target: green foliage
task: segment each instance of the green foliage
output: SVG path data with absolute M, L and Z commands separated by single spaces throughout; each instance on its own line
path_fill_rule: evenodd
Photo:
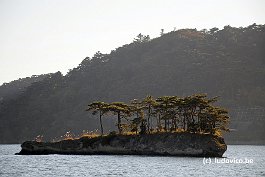
M 98 113 L 99 113 L 99 117 L 101 130 L 101 134 L 102 136 L 104 132 L 102 122 L 102 116 L 108 112 L 109 112 L 109 104 L 102 102 L 96 101 L 98 102 L 94 102 L 88 105 L 88 109 L 85 110 L 88 111 L 92 111 L 93 116 L 94 115 Z
M 185 29 L 173 31 L 155 39 L 145 40 L 139 36 L 136 41 L 113 50 L 110 54 L 103 54 L 97 53 L 93 56 L 85 58 L 78 67 L 74 68 L 64 76 L 59 73 L 55 73 L 26 84 L 22 82 L 13 82 L 9 84 L 5 84 L 0 87 L 0 93 L 8 93 L 8 96 L 0 96 L 0 143 L 16 143 L 32 139 L 41 133 L 48 141 L 68 131 L 77 132 L 84 130 L 94 130 L 99 127 L 97 121 L 90 119 L 91 115 L 84 111 L 86 104 L 95 100 L 103 100 L 110 103 L 117 99 L 128 103 L 131 98 L 142 98 L 148 94 L 158 97 L 160 95 L 190 95 L 194 93 L 208 93 L 209 96 L 220 95 L 222 99 L 218 104 L 229 109 L 229 115 L 231 115 L 231 128 L 237 128 L 236 132 L 231 133 L 227 139 L 245 142 L 251 140 L 264 142 L 264 127 L 263 111 L 265 107 L 265 56 L 264 48 L 265 30 L 265 25 L 254 24 L 247 27 L 236 28 L 228 26 L 222 29 L 218 29 L 199 31 L 195 29 Z M 169 109 L 168 114 L 160 109 L 153 107 L 150 116 L 149 127 L 161 131 L 171 131 L 172 124 L 177 125 L 176 129 L 182 128 L 185 114 L 185 121 L 192 125 L 193 120 L 184 103 L 180 110 Z M 112 130 L 116 127 L 113 119 L 105 119 L 103 129 Z M 137 117 L 135 110 L 129 118 L 120 119 L 126 123 Z M 195 130 L 200 129 L 195 115 Z M 148 120 L 147 112 L 145 108 L 143 120 Z M 201 110 L 205 109 L 206 103 L 200 103 Z M 175 110 L 176 118 L 169 118 Z M 108 114 L 104 114 L 104 119 L 110 116 Z M 141 132 L 139 123 L 137 133 Z M 248 108 L 253 108 L 254 111 L 249 112 Z M 147 122 L 142 127 L 147 129 Z
M 140 33 L 140 35 L 139 33 L 135 39 L 134 38 L 134 43 L 144 43 L 150 41 L 150 36 L 148 35 L 144 35 Z
M 149 95 L 147 96 L 141 101 L 135 99 L 131 101 L 131 105 L 128 105 L 122 102 L 115 102 L 108 104 L 101 102 L 94 102 L 90 104 L 90 110 L 105 109 L 109 111 L 113 112 L 114 115 L 118 115 L 118 122 L 117 126 L 120 134 L 129 129 L 133 132 L 138 133 L 138 126 L 141 130 L 141 134 L 146 133 L 146 126 L 148 134 L 155 130 L 150 126 L 150 118 L 159 115 L 160 119 L 165 120 L 164 127 L 164 131 L 169 131 L 174 132 L 179 130 L 183 130 L 188 132 L 199 133 L 209 133 L 214 134 L 221 131 L 228 131 L 228 125 L 229 119 L 228 112 L 226 109 L 218 107 L 212 105 L 212 103 L 216 102 L 218 97 L 208 99 L 206 94 L 197 94 L 191 96 L 183 97 L 183 98 L 176 96 L 163 96 L 156 99 Z M 158 127 L 157 131 L 161 131 L 161 122 L 159 119 L 156 126 Z M 127 120 L 132 119 L 127 123 L 122 123 L 122 118 Z M 147 126 L 146 121 L 144 117 L 147 117 Z M 137 117 L 133 117 L 134 114 Z
M 106 108 L 115 115 L 117 115 L 117 119 L 118 121 L 117 125 L 119 132 L 119 134 L 121 134 L 123 130 L 123 129 L 127 128 L 126 126 L 121 123 L 121 118 L 126 118 L 130 116 L 131 114 L 130 106 L 122 102 L 112 102 L 114 103 L 110 103 L 108 107 Z

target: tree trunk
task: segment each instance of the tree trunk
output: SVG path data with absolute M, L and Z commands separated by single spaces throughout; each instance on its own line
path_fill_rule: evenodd
M 183 122 L 183 128 L 185 132 L 186 129 L 186 117 L 184 115 Z
M 120 135 L 122 131 L 121 127 L 121 123 L 120 112 L 118 112 L 118 127 L 119 133 Z
M 165 130 L 167 133 L 167 120 L 166 119 L 164 120 L 165 126 Z
M 159 117 L 157 113 L 156 118 L 157 130 L 159 133 Z
M 100 112 L 100 120 L 101 132 L 101 137 L 103 135 L 103 131 L 102 118 L 102 114 Z
M 151 108 L 149 104 L 148 111 L 148 120 L 147 125 L 148 133 L 150 133 L 150 120 Z
M 162 128 L 161 123 L 161 116 L 159 112 L 159 114 L 158 117 L 159 115 L 158 120 L 159 130 L 160 132 Z
M 136 127 L 136 136 L 138 133 L 138 120 L 137 119 Z M 136 118 L 138 119 L 139 118 L 139 114 L 137 110 L 136 114 Z

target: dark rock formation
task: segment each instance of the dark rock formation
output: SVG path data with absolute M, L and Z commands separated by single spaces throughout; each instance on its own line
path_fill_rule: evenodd
M 91 155 L 95 154 L 124 155 L 157 155 L 180 156 L 209 157 L 222 157 L 227 148 L 223 138 L 216 136 L 208 134 L 175 133 L 161 133 L 157 134 L 137 135 L 112 135 L 94 138 L 83 137 L 79 139 L 73 140 L 65 140 L 58 142 L 53 143 L 49 142 L 45 142 L 27 141 L 21 145 L 22 149 L 17 155 L 33 155 L 56 154 L 74 154 Z

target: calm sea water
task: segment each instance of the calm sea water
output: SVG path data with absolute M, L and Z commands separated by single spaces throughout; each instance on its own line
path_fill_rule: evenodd
M 81 176 L 133 176 L 146 177 L 150 176 L 154 177 L 165 176 L 228 176 L 265 176 L 265 146 L 255 146 L 229 145 L 227 152 L 223 155 L 227 158 L 210 158 L 212 159 L 181 157 L 163 157 L 141 156 L 125 156 L 87 155 L 49 155 L 27 156 L 14 155 L 15 153 L 20 151 L 20 145 L 0 145 L 0 176 Z

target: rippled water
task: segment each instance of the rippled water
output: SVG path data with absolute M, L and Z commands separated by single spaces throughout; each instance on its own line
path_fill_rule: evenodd
M 134 176 L 156 176 L 217 176 L 265 176 L 265 146 L 241 146 L 229 145 L 227 151 L 224 155 L 226 159 L 220 158 L 216 159 L 211 157 L 211 164 L 208 159 L 200 158 L 178 157 L 127 156 L 127 155 L 120 156 L 108 155 L 49 155 L 27 156 L 14 155 L 15 153 L 20 151 L 20 145 L 0 145 L 0 176 Z M 223 163 L 222 160 L 230 160 L 235 162 L 229 163 Z M 247 158 L 249 163 L 244 163 Z

